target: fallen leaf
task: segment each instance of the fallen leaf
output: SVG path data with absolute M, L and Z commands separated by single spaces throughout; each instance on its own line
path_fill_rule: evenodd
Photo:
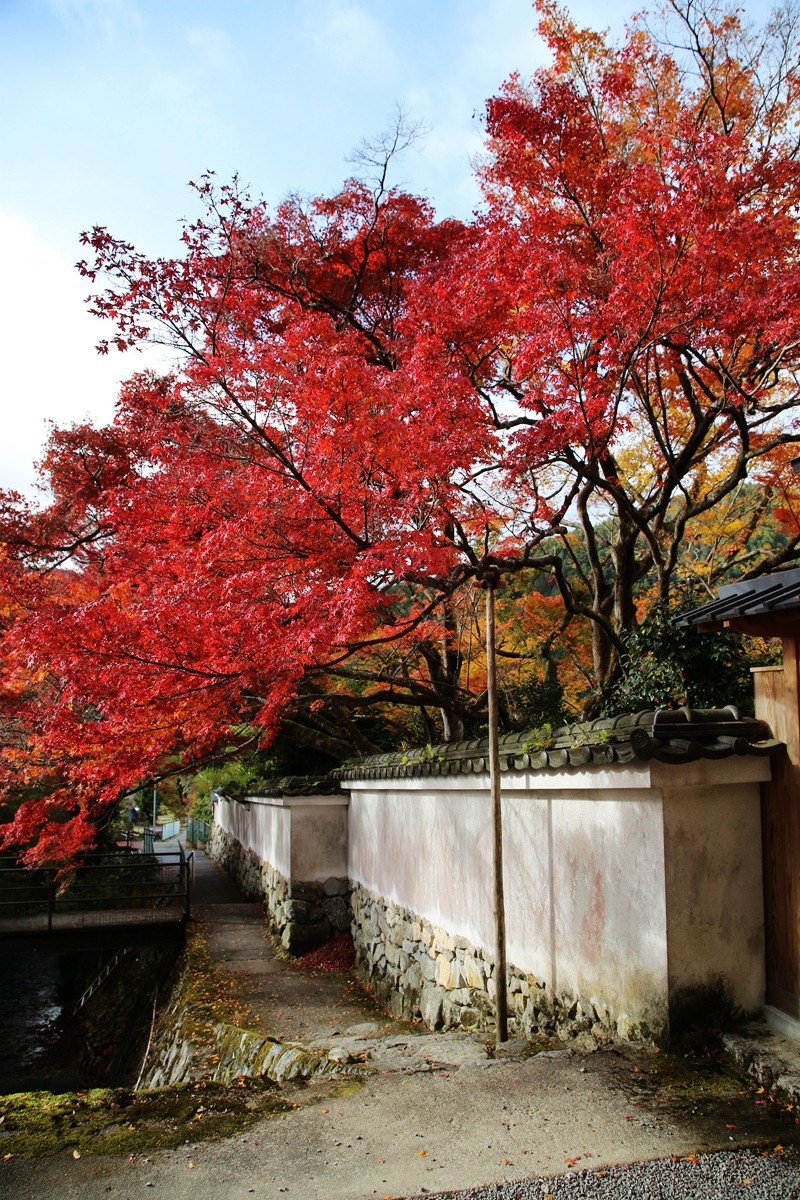
M 72 1151 L 72 1157 L 77 1160 L 81 1158 L 81 1152 L 76 1149 Z
M 686 1161 L 692 1164 L 697 1165 L 699 1162 L 698 1156 L 693 1154 L 685 1155 L 685 1161 Z
M 512 1164 L 510 1159 L 504 1158 L 503 1160 L 502 1158 L 500 1165 L 505 1166 L 513 1165 Z
M 418 1152 L 418 1156 L 422 1158 L 427 1157 L 427 1150 L 423 1149 L 419 1151 Z
M 187 1163 L 187 1169 L 193 1169 L 195 1168 L 195 1164 L 191 1161 Z
M 774 1153 L 781 1154 L 785 1151 L 783 1145 L 779 1144 L 774 1147 Z

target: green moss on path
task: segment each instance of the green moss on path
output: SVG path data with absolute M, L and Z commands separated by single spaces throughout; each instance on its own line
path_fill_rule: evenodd
M 77 1156 L 97 1154 L 136 1154 L 149 1149 L 171 1149 L 187 1142 L 228 1137 L 245 1129 L 257 1119 L 290 1111 L 295 1105 L 280 1098 L 269 1082 L 244 1078 L 229 1086 L 202 1081 L 137 1092 L 124 1089 L 99 1089 L 56 1095 L 45 1092 L 17 1093 L 0 1098 L 0 1158 L 18 1157 L 35 1158 L 70 1152 Z

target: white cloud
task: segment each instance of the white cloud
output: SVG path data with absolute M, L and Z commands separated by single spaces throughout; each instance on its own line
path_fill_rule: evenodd
M 186 36 L 190 45 L 200 58 L 201 62 L 196 62 L 194 66 L 203 66 L 214 71 L 227 71 L 232 67 L 234 62 L 233 45 L 228 35 L 222 31 L 210 26 L 193 26 L 188 29 Z
M 392 50 L 380 23 L 358 3 L 330 3 L 322 20 L 308 27 L 311 42 L 336 66 L 343 69 L 357 68 L 369 74 L 380 73 L 393 58 Z
M 157 359 L 136 354 L 98 356 L 95 346 L 109 330 L 86 312 L 84 299 L 90 288 L 67 257 L 47 247 L 29 226 L 0 212 L 0 271 L 3 281 L 0 302 L 0 486 L 30 493 L 34 480 L 34 461 L 40 459 L 50 422 L 63 426 L 89 418 L 102 425 L 112 418 L 120 380 L 148 365 L 156 366 Z
M 85 30 L 102 34 L 108 39 L 120 32 L 141 25 L 141 19 L 135 5 L 128 0 L 49 0 L 49 6 L 56 15 L 66 22 L 80 24 Z

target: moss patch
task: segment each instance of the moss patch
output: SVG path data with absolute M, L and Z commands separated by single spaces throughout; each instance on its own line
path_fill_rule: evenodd
M 240 1132 L 259 1118 L 287 1112 L 296 1106 L 277 1096 L 273 1084 L 259 1080 L 241 1079 L 229 1087 L 204 1081 L 135 1092 L 123 1089 L 98 1089 L 57 1095 L 39 1092 L 13 1094 L 0 1098 L 0 1156 L 42 1157 L 70 1151 L 78 1155 L 138 1153 L 146 1149 L 171 1149 L 185 1142 L 221 1138 Z
M 331 1096 L 337 1098 L 344 1098 L 357 1095 L 362 1089 L 365 1081 L 361 1078 L 351 1076 L 345 1078 L 337 1079 L 333 1084 L 330 1091 Z
M 637 1111 L 646 1109 L 679 1124 L 688 1122 L 704 1151 L 730 1148 L 731 1143 L 770 1148 L 776 1145 L 800 1145 L 800 1126 L 794 1109 L 745 1079 L 737 1068 L 713 1048 L 684 1054 L 656 1052 L 647 1048 L 616 1047 L 609 1052 L 618 1080 L 632 1103 L 632 1118 L 636 1119 Z

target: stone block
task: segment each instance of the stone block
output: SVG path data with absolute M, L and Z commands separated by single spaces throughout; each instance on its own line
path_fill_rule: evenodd
M 420 969 L 423 978 L 430 982 L 434 982 L 436 975 L 436 960 L 426 953 L 420 956 L 418 961 Z
M 405 972 L 404 981 L 404 986 L 408 989 L 416 992 L 420 991 L 423 985 L 423 977 L 420 965 L 416 960 L 412 960 L 409 964 Z
M 322 890 L 326 896 L 332 897 L 346 895 L 349 890 L 349 882 L 345 879 L 334 877 L 330 877 L 323 882 Z
M 425 984 L 422 989 L 420 1000 L 420 1014 L 423 1021 L 430 1029 L 435 1030 L 441 1028 L 445 994 L 442 989 L 430 984 Z
M 443 955 L 439 955 L 436 960 L 435 965 L 435 981 L 438 986 L 445 989 L 450 989 L 453 985 L 453 979 L 452 962 Z
M 461 1023 L 462 1005 L 454 1004 L 448 999 L 443 1000 L 442 1019 L 444 1027 L 449 1028 L 453 1028 L 458 1027 Z
M 313 902 L 318 901 L 323 891 L 317 882 L 307 882 L 291 880 L 291 897 L 300 901 Z
M 462 972 L 464 980 L 467 986 L 471 988 L 483 990 L 485 986 L 485 979 L 483 971 L 479 962 L 471 953 L 464 956 L 462 963 Z
M 342 895 L 336 895 L 322 900 L 321 907 L 323 912 L 334 928 L 341 932 L 349 928 L 351 915 L 349 906 Z
M 452 955 L 455 949 L 455 943 L 453 937 L 445 930 L 439 927 L 433 927 L 434 944 L 439 953 L 448 952 Z

